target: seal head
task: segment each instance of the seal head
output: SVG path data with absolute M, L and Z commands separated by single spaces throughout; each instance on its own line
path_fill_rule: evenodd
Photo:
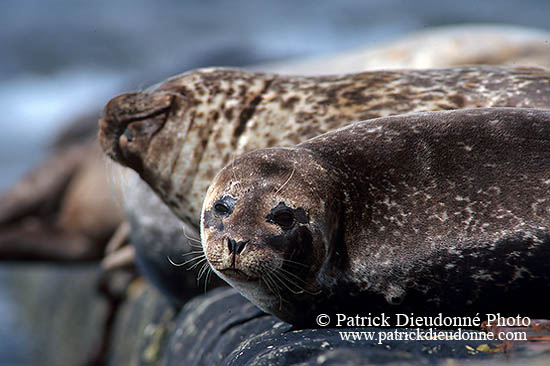
M 319 292 L 324 280 L 319 277 L 332 249 L 331 244 L 337 234 L 338 201 L 326 196 L 327 185 L 334 184 L 326 167 L 318 163 L 307 150 L 291 148 L 261 150 L 250 153 L 235 161 L 217 175 L 207 194 L 202 213 L 202 236 L 207 258 L 215 272 L 235 287 L 265 311 L 273 312 L 282 318 L 288 318 L 291 310 L 286 302 L 289 296 L 311 295 Z M 300 168 L 304 164 L 308 164 L 308 172 L 313 172 L 318 179 L 314 180 Z

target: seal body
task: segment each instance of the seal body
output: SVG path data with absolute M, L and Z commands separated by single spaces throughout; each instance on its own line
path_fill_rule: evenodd
M 251 150 L 274 146 L 291 146 L 313 137 L 356 121 L 411 112 L 484 107 L 505 107 L 550 108 L 550 73 L 542 69 L 487 66 L 474 66 L 447 69 L 382 71 L 312 77 L 286 76 L 225 69 L 200 69 L 172 78 L 143 92 L 123 94 L 110 101 L 105 108 L 104 117 L 100 122 L 99 139 L 105 152 L 115 160 L 137 171 L 179 218 L 197 228 L 205 192 L 216 173 L 233 158 Z
M 324 134 L 293 147 L 257 150 L 242 156 L 229 164 L 217 175 L 207 193 L 202 212 L 201 235 L 203 248 L 213 269 L 259 307 L 291 323 L 312 325 L 317 314 L 390 311 L 420 314 L 471 315 L 496 312 L 506 315 L 548 316 L 548 304 L 540 299 L 550 288 L 550 110 L 491 108 L 410 114 L 361 122 Z

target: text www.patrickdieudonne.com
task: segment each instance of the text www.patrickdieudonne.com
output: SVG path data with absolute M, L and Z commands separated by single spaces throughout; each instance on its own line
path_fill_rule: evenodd
M 381 344 L 387 341 L 425 341 L 429 340 L 446 341 L 507 341 L 523 341 L 527 340 L 526 332 L 522 331 L 506 332 L 495 333 L 489 332 L 466 330 L 461 329 L 453 330 L 423 329 L 418 328 L 412 329 L 378 331 L 339 331 L 339 335 L 343 341 L 360 341 L 373 342 Z
M 484 318 L 477 315 L 473 317 L 448 317 L 441 314 L 432 317 L 416 316 L 412 313 L 408 314 L 397 314 L 387 315 L 383 313 L 374 316 L 369 313 L 368 316 L 350 316 L 343 314 L 336 314 L 332 317 L 327 314 L 318 314 L 316 321 L 319 326 L 344 327 L 348 328 L 365 327 L 395 327 L 400 329 L 377 330 L 369 331 L 354 330 L 338 331 L 342 341 L 357 341 L 374 342 L 381 344 L 386 341 L 425 341 L 429 340 L 448 341 L 527 341 L 526 331 L 518 330 L 494 333 L 489 331 L 474 330 L 470 328 L 478 328 L 483 324 L 486 328 L 494 325 L 502 327 L 528 327 L 532 320 L 527 317 L 503 317 L 499 314 L 486 314 Z

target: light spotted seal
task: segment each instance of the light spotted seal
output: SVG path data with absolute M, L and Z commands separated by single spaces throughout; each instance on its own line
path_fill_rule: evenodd
M 472 66 L 444 69 L 422 70 L 380 71 L 315 77 L 286 76 L 227 69 L 199 69 L 170 79 L 145 91 L 120 95 L 107 104 L 100 126 L 99 137 L 104 151 L 116 161 L 133 169 L 152 187 L 179 218 L 197 228 L 205 192 L 214 176 L 231 158 L 251 150 L 273 146 L 290 146 L 355 121 L 409 112 L 480 107 L 517 107 L 550 108 L 550 72 L 542 69 L 487 66 Z
M 202 245 L 211 266 L 218 274 L 260 308 L 296 325 L 312 325 L 317 314 L 394 311 L 421 314 L 470 315 L 490 313 L 548 317 L 548 304 L 539 297 L 550 289 L 550 110 L 503 108 L 489 108 L 409 114 L 355 123 L 304 142 L 294 147 L 261 149 L 246 154 L 227 165 L 215 178 L 207 193 L 202 211 L 201 230 Z

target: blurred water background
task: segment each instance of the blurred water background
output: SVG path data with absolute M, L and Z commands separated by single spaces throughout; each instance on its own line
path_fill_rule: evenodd
M 110 98 L 123 91 L 144 88 L 171 75 L 201 66 L 242 66 L 260 62 L 303 57 L 313 57 L 383 42 L 434 26 L 470 23 L 511 24 L 550 30 L 550 0 L 474 0 L 452 1 L 430 0 L 373 0 L 363 1 L 341 0 L 279 0 L 275 1 L 221 0 L 184 1 L 106 0 L 85 1 L 67 0 L 1 0 L 0 9 L 0 192 L 5 189 L 46 156 L 51 142 L 63 127 L 84 114 L 96 120 L 100 115 L 102 107 Z M 33 322 L 20 323 L 21 319 L 13 317 L 18 307 L 17 297 L 3 289 L 0 294 L 0 355 L 6 355 L 33 353 L 26 340 L 33 331 Z
M 550 0 L 515 1 L 511 0 L 486 1 L 468 0 L 457 2 L 434 0 L 305 1 L 283 0 L 274 1 L 222 0 L 193 1 L 171 0 L 156 1 L 134 0 L 105 0 L 85 1 L 63 0 L 1 0 L 0 5 L 0 126 L 0 192 L 44 157 L 49 143 L 62 127 L 80 115 L 100 116 L 102 106 L 111 97 L 122 91 L 145 87 L 170 75 L 196 67 L 213 65 L 240 66 L 265 61 L 314 56 L 379 43 L 423 29 L 442 25 L 468 23 L 494 23 L 524 25 L 548 30 L 550 26 Z

